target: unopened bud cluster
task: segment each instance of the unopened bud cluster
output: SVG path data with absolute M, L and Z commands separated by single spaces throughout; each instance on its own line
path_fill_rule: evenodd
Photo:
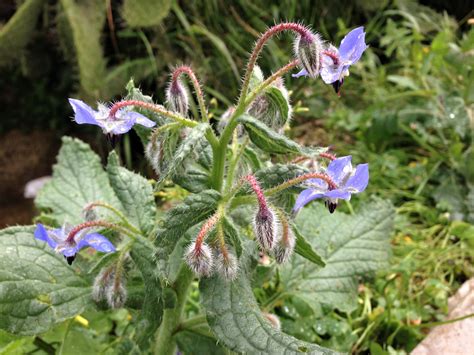
M 115 309 L 123 307 L 127 299 L 127 291 L 125 286 L 126 280 L 122 275 L 117 278 L 115 271 L 113 267 L 109 267 L 107 268 L 103 268 L 100 272 L 96 277 L 94 281 L 92 292 L 92 297 L 94 301 L 99 302 L 105 300 L 110 307 Z

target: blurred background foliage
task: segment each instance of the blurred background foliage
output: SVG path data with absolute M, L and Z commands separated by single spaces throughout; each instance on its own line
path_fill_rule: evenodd
M 461 1 L 367 1 L 240 1 L 96 0 L 33 0 L 15 1 L 3 0 L 0 5 L 0 18 L 4 23 L 0 30 L 0 105 L 2 112 L 0 135 L 20 129 L 26 134 L 37 128 L 48 138 L 38 138 L 40 147 L 65 133 L 86 136 L 93 142 L 99 134 L 96 129 L 71 125 L 69 118 L 72 114 L 66 100 L 68 96 L 80 97 L 91 103 L 119 98 L 130 76 L 148 94 L 161 103 L 170 70 L 175 64 L 190 63 L 202 79 L 212 115 L 217 118 L 234 100 L 251 44 L 266 27 L 281 20 L 296 20 L 312 26 L 325 38 L 338 43 L 349 29 L 361 25 L 366 26 L 369 49 L 346 81 L 341 98 L 336 97 L 331 88 L 320 81 L 286 78 L 293 100 L 294 116 L 290 135 L 307 144 L 331 145 L 339 155 L 352 154 L 356 162 L 370 162 L 371 176 L 368 193 L 391 199 L 397 208 L 396 232 L 393 236 L 394 255 L 391 268 L 382 271 L 372 280 L 361 282 L 357 310 L 349 314 L 322 309 L 318 313 L 295 300 L 274 304 L 272 310 L 282 318 L 283 330 L 300 338 L 340 350 L 380 354 L 409 352 L 424 336 L 429 328 L 423 324 L 443 320 L 447 311 L 447 300 L 465 280 L 474 276 L 474 155 L 473 144 L 474 114 L 474 28 L 468 22 L 473 13 L 469 2 Z M 286 63 L 291 56 L 291 41 L 284 34 L 269 44 L 260 62 L 266 74 Z M 274 281 L 267 280 L 257 297 L 265 305 L 278 290 Z M 85 337 L 99 347 L 103 337 L 92 326 Z M 126 161 L 135 167 L 144 167 L 140 162 L 141 152 L 134 152 Z M 7 165 L 14 154 L 0 147 L 0 162 Z M 121 314 L 119 325 L 126 330 L 127 316 Z M 41 342 L 34 338 L 22 342 L 38 347 Z M 54 155 L 46 149 L 48 169 Z M 115 312 L 108 312 L 107 325 L 112 324 Z M 23 169 L 32 177 L 32 161 Z M 131 141 L 125 140 L 122 146 L 126 152 Z M 0 348 L 5 341 L 0 333 Z

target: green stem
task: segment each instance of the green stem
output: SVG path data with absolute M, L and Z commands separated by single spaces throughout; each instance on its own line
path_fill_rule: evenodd
M 181 319 L 186 301 L 189 287 L 194 277 L 188 266 L 183 263 L 181 267 L 176 280 L 171 287 L 175 292 L 177 296 L 176 306 L 173 308 L 164 310 L 162 322 L 158 330 L 154 351 L 154 355 L 174 355 L 176 350 L 176 344 L 173 338 L 173 336 L 178 329 L 181 322 Z
M 201 314 L 183 321 L 180 323 L 178 331 L 181 330 L 193 328 L 197 326 L 199 326 L 203 324 L 207 324 L 207 322 L 206 315 L 202 314 Z

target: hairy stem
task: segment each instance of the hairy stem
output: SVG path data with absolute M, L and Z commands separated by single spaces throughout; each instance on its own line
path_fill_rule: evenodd
M 111 108 L 109 114 L 110 117 L 114 117 L 117 112 L 122 108 L 129 106 L 135 106 L 143 108 L 158 113 L 184 125 L 190 127 L 194 127 L 199 124 L 192 120 L 186 118 L 177 113 L 168 110 L 161 105 L 145 102 L 137 100 L 125 100 L 115 103 Z
M 112 223 L 104 221 L 90 221 L 78 225 L 73 228 L 68 235 L 65 242 L 70 243 L 74 241 L 74 237 L 81 231 L 88 228 L 95 227 L 101 227 L 108 228 L 127 235 L 133 238 L 135 238 L 132 231 L 129 230 Z
M 188 66 L 182 65 L 184 66 L 180 66 L 173 71 L 172 78 L 173 82 L 179 79 L 180 75 L 185 74 L 188 76 L 192 84 L 197 98 L 200 111 L 201 115 L 201 120 L 204 122 L 208 122 L 209 120 L 207 113 L 207 109 L 205 103 L 204 97 L 199 80 L 197 78 L 193 70 Z
M 175 307 L 164 310 L 162 322 L 158 330 L 154 348 L 154 355 L 174 355 L 176 351 L 176 343 L 173 337 L 182 322 L 181 320 L 188 293 L 189 287 L 193 279 L 193 275 L 188 266 L 183 263 L 181 266 L 176 280 L 171 287 L 175 292 L 177 297 L 177 301 Z

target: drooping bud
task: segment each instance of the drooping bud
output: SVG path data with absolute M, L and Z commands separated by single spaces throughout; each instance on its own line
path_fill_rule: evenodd
M 199 276 L 210 276 L 212 272 L 213 264 L 214 262 L 212 252 L 208 245 L 204 243 L 199 244 L 194 242 L 189 245 L 185 254 L 185 260 L 188 265 L 193 272 Z
M 294 250 L 296 240 L 292 230 L 286 222 L 282 227 L 282 236 L 276 245 L 273 252 L 277 263 L 282 264 L 286 263 L 290 258 Z
M 108 267 L 109 268 L 103 268 L 96 277 L 93 284 L 92 297 L 95 302 L 99 302 L 106 297 L 106 290 L 109 286 L 112 281 L 113 283 L 113 272 L 112 268 Z
M 279 318 L 274 314 L 263 312 L 264 317 L 268 320 L 275 329 L 280 330 L 281 328 L 281 324 Z
M 321 39 L 319 35 L 310 31 L 306 31 L 308 32 L 303 34 L 298 34 L 295 40 L 294 45 L 295 56 L 299 61 L 301 68 L 304 69 L 311 78 L 317 78 L 319 74 L 321 67 L 321 58 L 323 47 Z
M 275 214 L 271 209 L 266 206 L 261 205 L 255 217 L 254 224 L 254 232 L 257 240 L 260 246 L 264 250 L 272 250 L 276 243 L 276 237 L 278 233 L 278 222 L 277 218 Z
M 188 94 L 185 88 L 179 79 L 171 81 L 167 89 L 166 94 L 166 101 L 169 107 L 169 109 L 182 115 L 186 117 L 188 112 L 189 106 L 189 101 Z
M 161 143 L 157 140 L 155 140 L 151 139 L 148 143 L 145 148 L 145 156 L 147 159 L 149 163 L 157 175 L 161 175 L 162 171 L 161 165 L 162 149 Z
M 220 253 L 217 258 L 216 267 L 218 272 L 225 280 L 232 281 L 237 277 L 239 268 L 238 261 L 236 257 L 231 253 L 227 251 L 224 253 Z
M 125 287 L 125 278 L 121 278 L 118 280 L 114 280 L 111 284 L 106 290 L 106 299 L 109 306 L 114 309 L 121 308 L 123 307 L 127 299 L 127 291 Z

